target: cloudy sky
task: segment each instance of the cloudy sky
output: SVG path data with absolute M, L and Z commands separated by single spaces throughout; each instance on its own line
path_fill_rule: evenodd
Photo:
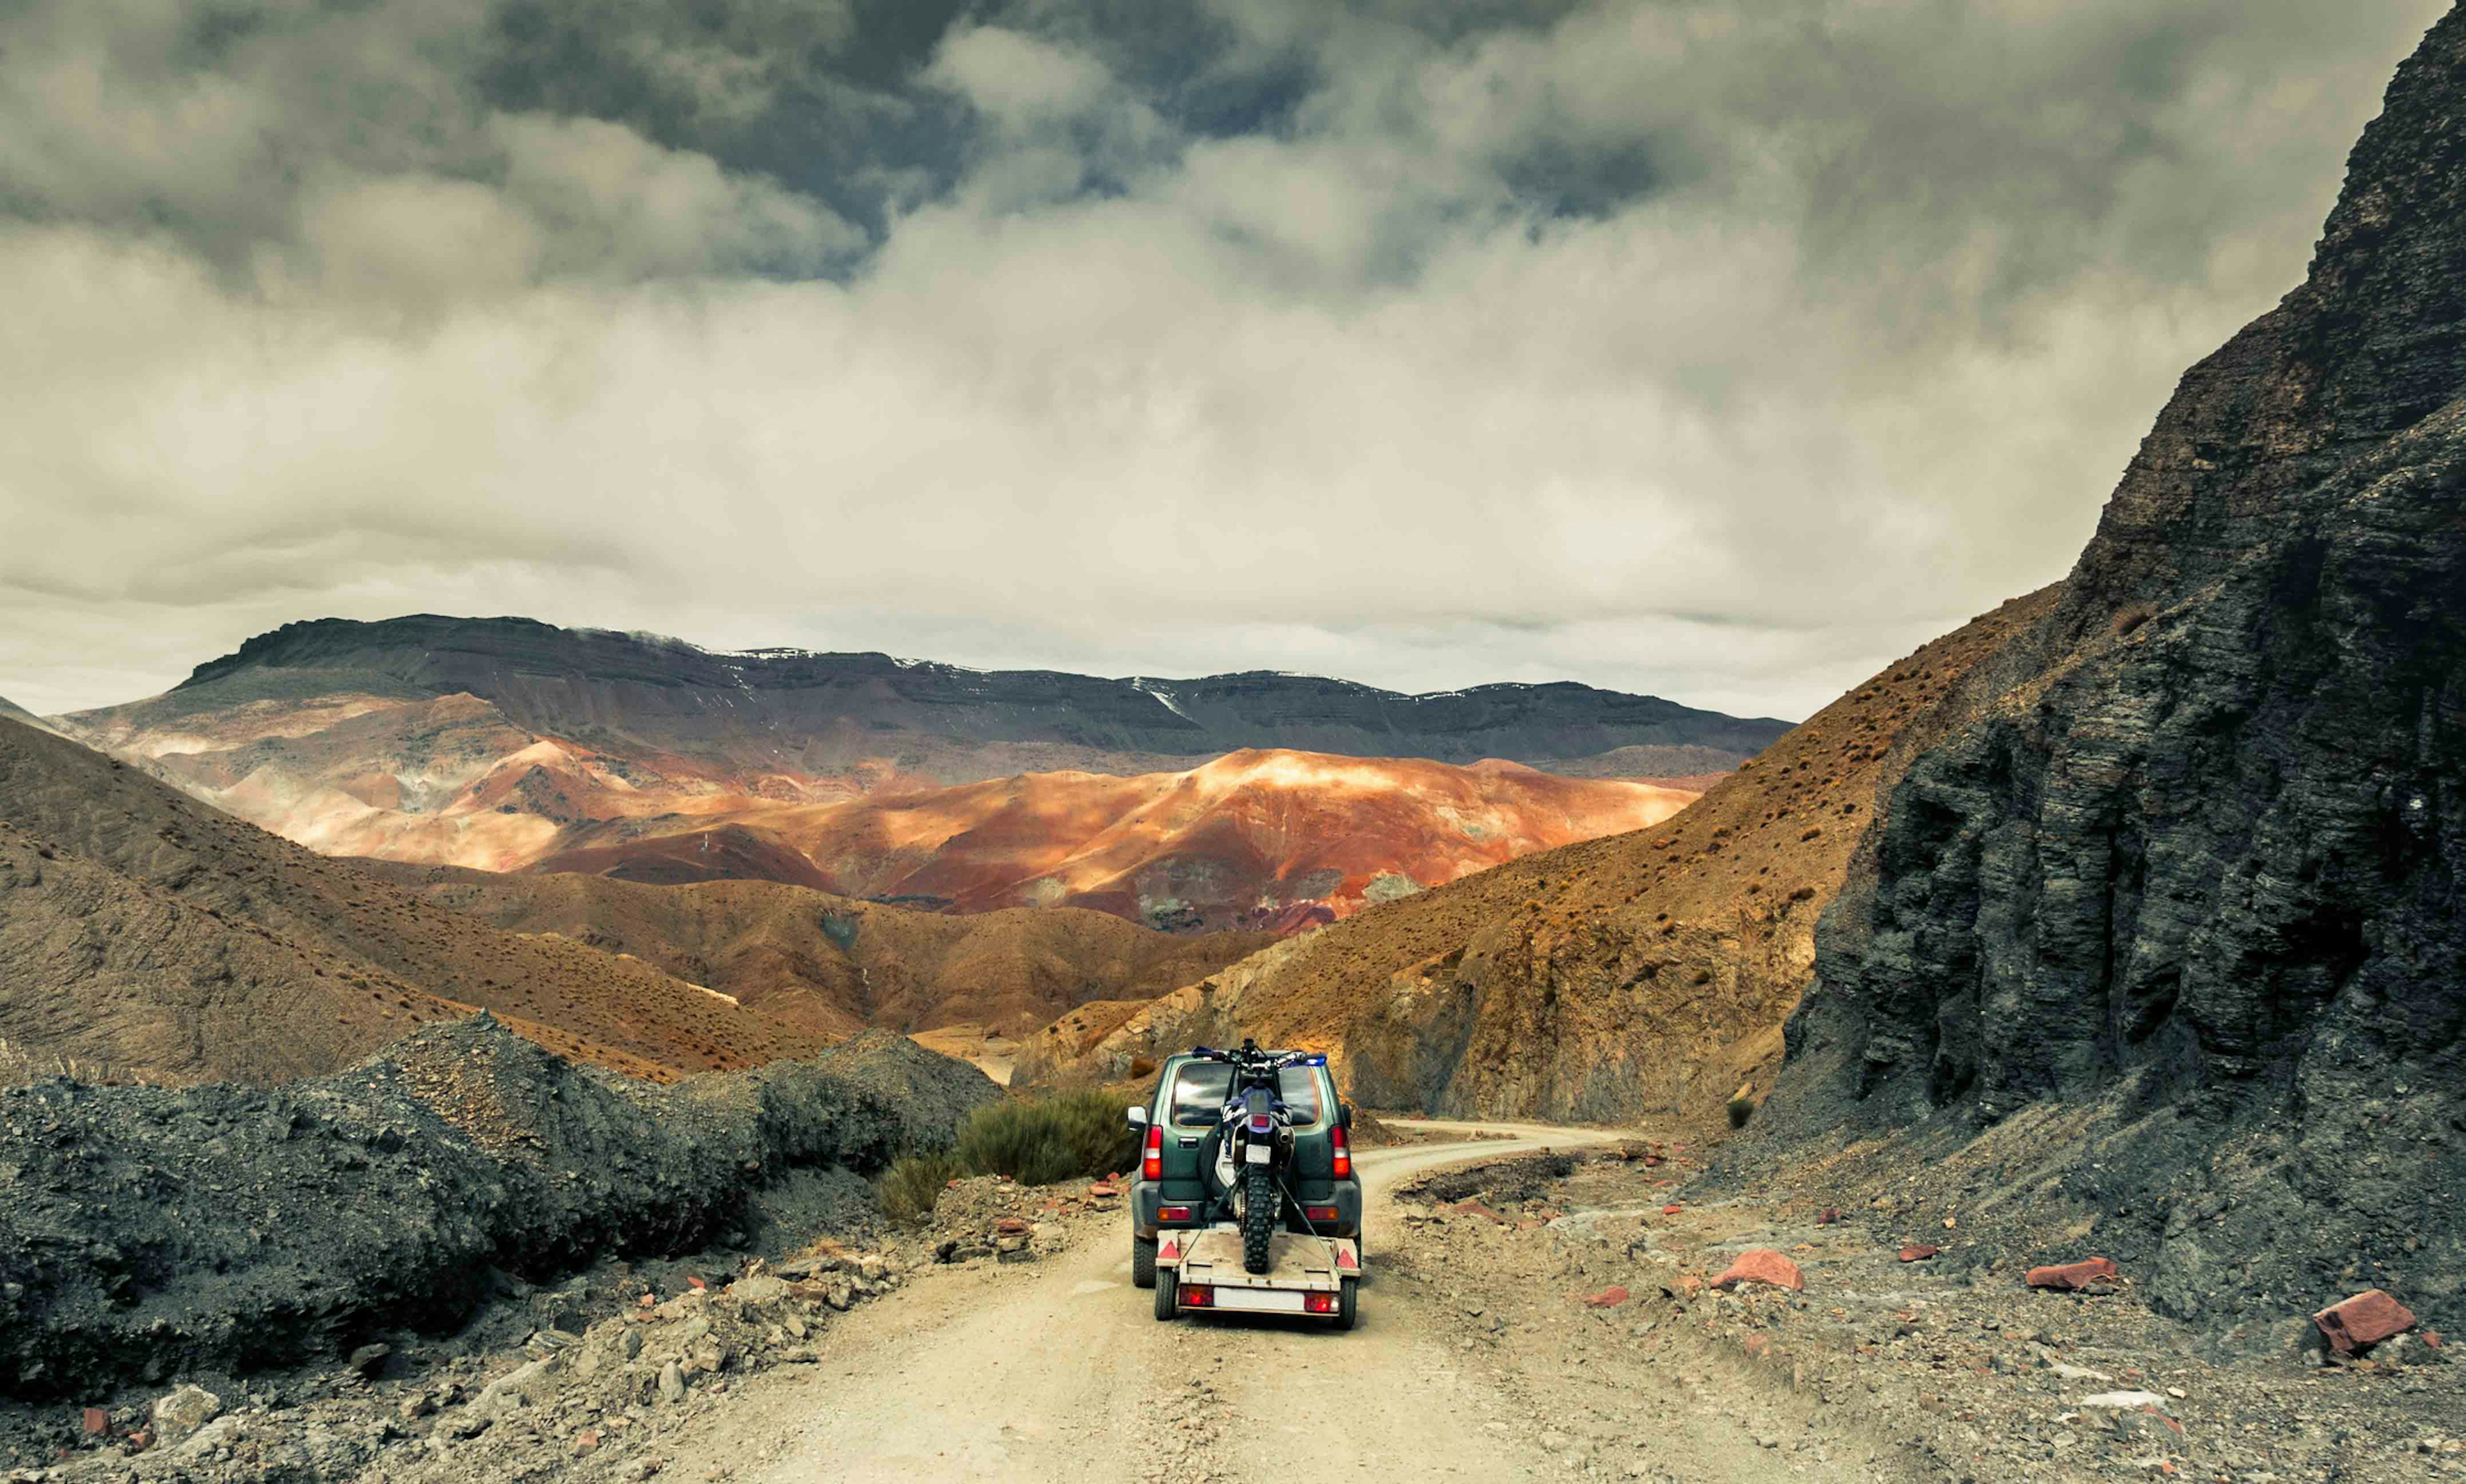
M 0 695 L 47 712 L 150 694 L 251 634 L 301 617 L 477 612 L 670 633 L 721 648 L 782 643 L 1128 675 L 1287 667 L 1415 689 L 1557 677 L 1795 718 L 1927 637 L 2066 571 L 2129 453 L 2182 369 L 2298 281 L 2352 140 L 2439 0 L 0 0 Z

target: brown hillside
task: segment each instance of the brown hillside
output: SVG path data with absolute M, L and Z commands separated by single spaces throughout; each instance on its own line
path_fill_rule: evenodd
M 0 721 L 0 822 L 56 880 L 11 890 L 9 933 L 26 933 L 26 952 L 0 956 L 0 1036 L 37 1055 L 75 1041 L 78 1053 L 168 1076 L 253 1079 L 297 1063 L 358 1054 L 397 1034 L 412 1021 L 485 1006 L 551 1048 L 646 1076 L 748 1065 L 817 1050 L 818 1038 L 638 964 L 562 939 L 504 933 L 189 799 L 168 786 L 65 739 Z M 71 1036 L 59 1014 L 59 953 L 93 965 L 65 991 L 119 1009 L 92 1023 L 114 1033 L 100 1041 Z M 305 994 L 313 1004 L 337 1003 L 331 1033 L 308 1035 L 298 1019 L 325 1011 L 274 1006 Z M 80 901 L 94 904 L 104 931 L 79 950 L 69 919 Z M 162 946 L 160 959 L 110 943 L 119 929 Z M 202 1023 L 183 1034 L 193 1009 L 239 1039 L 226 1043 Z
M 965 916 L 911 911 L 772 882 L 738 880 L 665 888 L 583 875 L 500 875 L 458 868 L 361 862 L 368 871 L 504 930 L 554 934 L 613 954 L 627 954 L 682 978 L 737 998 L 745 1006 L 818 1033 L 841 1036 L 871 1024 L 907 1030 L 970 1024 L 1018 1036 L 1093 998 L 1151 997 L 1217 970 L 1275 940 L 1264 932 L 1178 935 L 1156 933 L 1107 914 L 1071 909 L 1016 909 Z
M 1914 750 L 1973 712 L 2007 666 L 2002 653 L 2055 598 L 2054 588 L 2010 602 L 1906 658 L 1810 719 L 1662 826 L 1529 856 L 1270 949 L 1151 1004 L 1091 1041 L 1092 1024 L 1048 1026 L 1021 1048 L 1020 1082 L 1121 1077 L 1133 1058 L 1185 1044 L 1248 1036 L 1336 1052 L 1354 1095 L 1368 1103 L 1446 1113 L 1608 1118 L 1656 1111 L 1706 1115 L 1780 1055 L 1782 1024 L 1810 978 L 1813 921 L 1841 887 L 1867 820 Z

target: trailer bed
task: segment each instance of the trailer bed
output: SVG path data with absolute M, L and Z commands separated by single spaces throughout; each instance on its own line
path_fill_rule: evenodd
M 1246 1312 L 1339 1316 L 1328 1295 L 1342 1297 L 1341 1318 L 1350 1323 L 1351 1289 L 1362 1273 L 1358 1241 L 1279 1231 L 1270 1238 L 1268 1271 L 1253 1274 L 1244 1269 L 1241 1232 L 1229 1223 L 1209 1228 L 1172 1230 L 1162 1233 L 1157 1254 L 1160 1318 L 1177 1312 Z M 1204 1302 L 1191 1301 L 1190 1290 L 1205 1290 Z M 1164 1296 L 1175 1292 L 1183 1295 L 1179 1303 Z

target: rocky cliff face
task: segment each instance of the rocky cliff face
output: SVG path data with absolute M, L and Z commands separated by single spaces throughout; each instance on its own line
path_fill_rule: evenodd
M 2307 282 L 2188 375 L 2134 461 L 2058 604 L 2025 644 L 2039 660 L 1984 715 L 1913 761 L 1817 934 L 1817 985 L 1790 1027 L 1792 1066 L 1774 1115 L 1802 1129 L 1852 1117 L 1994 1123 L 2047 1099 L 2099 1108 L 2094 1136 L 2042 1156 L 2037 1175 L 2110 1220 L 2106 1244 L 2138 1248 L 2162 1304 L 2215 1317 L 2276 1294 L 2406 1278 L 2420 1296 L 2455 1293 L 2466 1256 L 2460 1177 L 2466 1177 L 2466 938 L 2457 874 L 2466 862 L 2466 16 L 2453 11 L 2402 69 L 2353 159 Z

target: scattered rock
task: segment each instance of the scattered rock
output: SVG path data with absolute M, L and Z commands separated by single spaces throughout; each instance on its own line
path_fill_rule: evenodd
M 2099 1255 L 2070 1264 L 2031 1268 L 2025 1274 L 2025 1283 L 2031 1288 L 2063 1291 L 2084 1292 L 2111 1288 L 2118 1275 L 2119 1268 L 2110 1260 Z
M 2164 1399 L 2156 1393 L 2138 1389 L 2103 1392 L 2083 1399 L 2079 1405 L 2088 1407 L 2136 1409 L 2146 1406 L 2163 1407 Z
M 1903 1263 L 1912 1263 L 1931 1259 L 1940 1254 L 1940 1248 L 1925 1245 L 1908 1245 L 1899 1249 L 1898 1260 Z
M 2311 1317 L 2331 1349 L 2341 1355 L 2366 1352 L 2373 1345 L 2414 1327 L 2416 1315 L 2381 1289 L 2371 1289 L 2317 1313 Z
M 728 1289 L 728 1295 L 745 1304 L 764 1304 L 781 1301 L 791 1296 L 790 1284 L 782 1278 L 766 1274 L 761 1274 L 738 1280 Z
M 350 1352 L 347 1362 L 348 1369 L 365 1380 L 374 1381 L 383 1373 L 391 1353 L 390 1347 L 383 1343 L 370 1343 L 359 1347 Z
M 663 1365 L 657 1379 L 657 1389 L 661 1399 L 672 1405 L 683 1403 L 687 1393 L 687 1386 L 682 1367 L 676 1360 L 670 1360 Z
M 1614 1308 L 1628 1302 L 1631 1296 L 1629 1290 L 1623 1286 L 1614 1285 L 1599 1293 L 1582 1297 L 1581 1302 L 1588 1307 L 1596 1309 L 1607 1309 Z
M 1726 1290 L 1747 1282 L 1760 1282 L 1793 1291 L 1804 1291 L 1805 1281 L 1797 1265 L 1780 1252 L 1767 1248 L 1750 1248 L 1740 1253 L 1724 1272 L 1713 1280 L 1713 1288 Z
M 220 1397 L 192 1384 L 181 1386 L 158 1399 L 151 1405 L 149 1415 L 156 1436 L 167 1444 L 177 1444 L 189 1438 L 222 1414 L 223 1403 Z

